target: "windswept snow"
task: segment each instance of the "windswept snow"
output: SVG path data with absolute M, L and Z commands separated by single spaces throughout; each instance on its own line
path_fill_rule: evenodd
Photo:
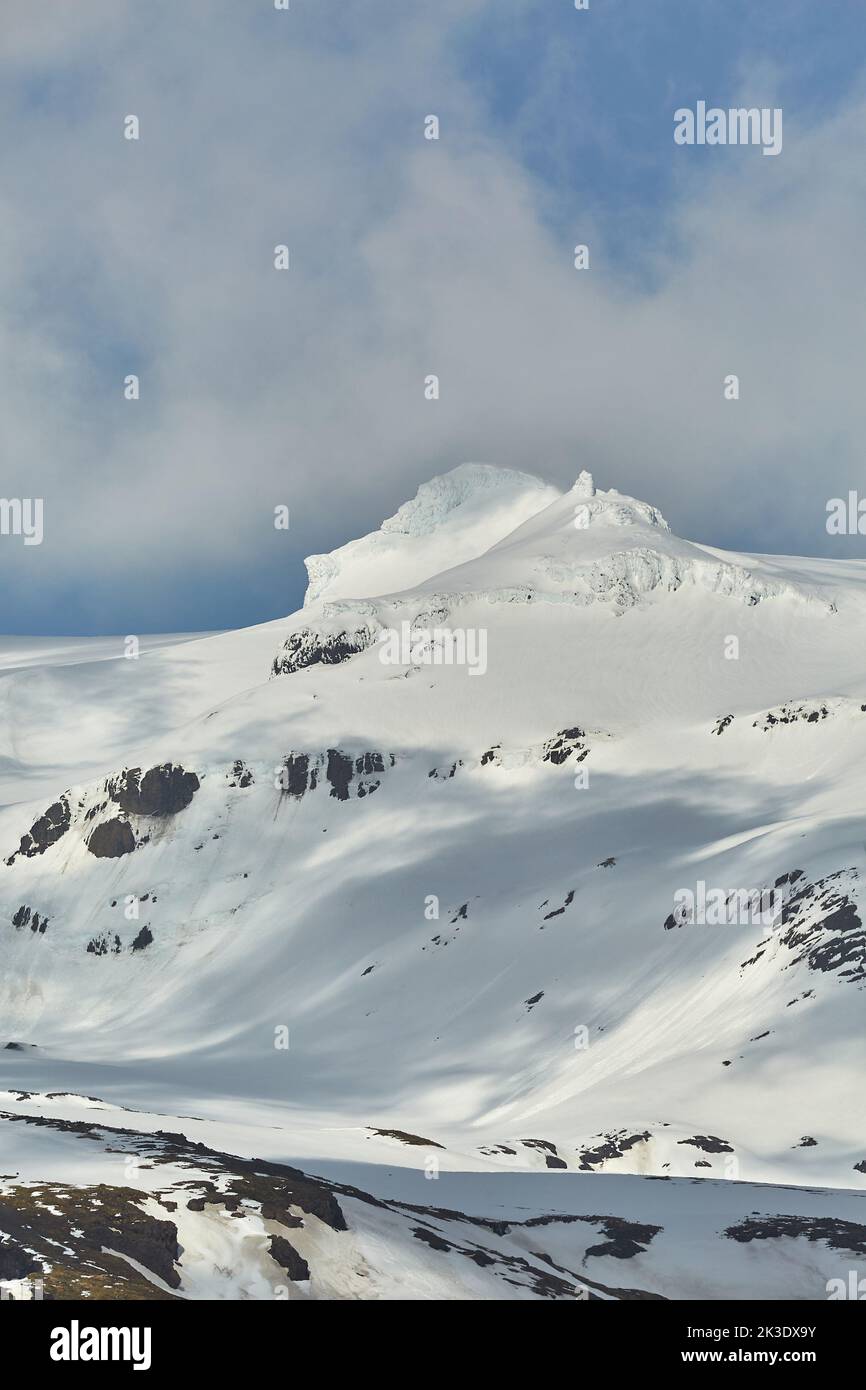
M 310 581 L 304 602 L 305 607 L 323 596 L 332 599 L 390 592 L 414 585 L 443 570 L 481 553 L 500 537 L 507 534 L 558 496 L 558 489 L 529 474 L 480 463 L 466 463 L 421 485 L 415 497 L 402 505 L 394 515 L 384 520 L 379 530 L 327 554 L 308 557 L 306 563 Z

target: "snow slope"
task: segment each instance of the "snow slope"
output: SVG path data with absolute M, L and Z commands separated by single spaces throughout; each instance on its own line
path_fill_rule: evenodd
M 665 1176 L 666 1227 L 690 1222 L 694 1192 L 732 1192 L 727 1213 L 748 1213 L 754 1183 L 774 1185 L 767 1210 L 783 1216 L 791 1188 L 822 1189 L 821 1211 L 850 1222 L 866 1187 L 863 876 L 866 871 L 860 758 L 866 746 L 866 564 L 727 553 L 678 538 L 652 505 L 598 489 L 585 472 L 565 494 L 528 475 L 472 464 L 430 481 L 376 533 L 308 562 L 311 583 L 301 612 L 243 632 L 144 641 L 138 659 L 125 659 L 122 639 L 75 644 L 5 641 L 0 651 L 0 936 L 0 1049 L 0 1087 L 43 1097 L 55 1091 L 97 1097 L 115 1118 L 128 1106 L 215 1150 L 300 1166 L 384 1199 L 400 1198 L 400 1172 L 435 1168 L 439 1183 L 463 1181 L 478 1216 L 491 1183 L 519 1183 L 520 1204 L 548 1211 L 550 1184 L 567 1182 L 578 1208 L 616 1175 L 649 1224 Z M 777 918 L 682 923 L 674 909 L 685 891 L 734 904 L 763 889 L 776 893 Z M 374 1241 L 382 1279 L 404 1261 L 403 1236 L 390 1229 Z M 824 1298 L 827 1272 L 807 1261 L 785 1296 Z M 667 1276 L 649 1255 L 655 1293 L 685 1297 L 684 1263 Z M 705 1269 L 699 1297 L 729 1297 L 724 1256 Z M 415 1295 L 447 1296 L 425 1266 L 454 1258 L 432 1242 Z M 1 1126 L 11 1173 L 24 1125 Z M 465 1296 L 520 1296 L 482 1285 L 460 1284 Z M 425 1205 L 468 1211 L 463 1199 L 428 1198 Z M 776 1259 L 767 1262 L 765 1295 L 783 1275 Z M 390 662 L 389 633 L 411 659 Z

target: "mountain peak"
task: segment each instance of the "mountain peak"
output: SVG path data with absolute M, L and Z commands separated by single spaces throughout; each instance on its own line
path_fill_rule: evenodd
M 530 491 L 551 491 L 550 486 L 537 476 L 484 463 L 466 462 L 421 484 L 414 498 L 403 503 L 394 515 L 384 520 L 380 528 L 381 532 L 415 536 L 428 534 L 439 527 L 457 508 L 477 501 L 485 506 L 496 501 L 495 493 Z
M 326 554 L 312 555 L 305 560 L 310 580 L 303 607 L 320 598 L 334 599 L 372 597 L 421 583 L 429 577 L 482 554 L 516 528 L 561 497 L 561 490 L 532 474 L 482 463 L 466 462 L 421 484 L 413 498 L 405 502 L 375 530 Z
M 660 511 L 652 505 L 631 497 L 621 495 L 616 489 L 600 492 L 596 489 L 592 474 L 585 470 L 578 475 L 569 495 L 570 500 L 578 499 L 574 512 L 574 526 L 580 530 L 599 524 L 608 526 L 623 527 L 638 525 L 651 526 L 669 533 L 670 527 Z

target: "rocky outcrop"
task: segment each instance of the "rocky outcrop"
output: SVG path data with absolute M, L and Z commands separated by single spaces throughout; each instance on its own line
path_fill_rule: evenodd
M 344 630 L 327 633 L 320 633 L 308 627 L 293 633 L 287 638 L 272 665 L 272 675 L 289 674 L 319 664 L 328 666 L 341 664 L 362 652 L 374 642 L 376 634 L 369 626 L 363 626 L 352 631 Z
M 105 932 L 90 940 L 86 948 L 87 953 L 98 956 L 104 956 L 110 954 L 119 954 L 122 948 L 120 939 L 118 935 Z
M 86 843 L 88 849 L 96 858 L 117 858 L 134 851 L 136 847 L 135 835 L 129 822 L 117 816 L 95 826 L 88 837 Z
M 534 1139 L 524 1139 L 520 1141 L 525 1147 L 539 1151 L 545 1159 L 545 1166 L 549 1169 L 566 1170 L 568 1165 L 565 1160 L 559 1157 L 556 1145 L 549 1141 Z
M 588 733 L 577 725 L 559 731 L 542 743 L 523 748 L 504 749 L 501 743 L 492 744 L 480 757 L 478 766 L 514 769 L 530 765 L 541 765 L 560 766 L 572 759 L 576 762 L 581 762 L 588 757 L 590 750 Z M 610 737 L 602 733 L 596 730 L 596 736 Z
M 175 1266 L 181 1255 L 174 1223 L 145 1213 L 141 1207 L 142 1193 L 128 1188 L 96 1185 L 83 1189 L 52 1185 L 49 1193 L 20 1186 L 0 1198 L 0 1279 L 19 1279 L 35 1273 L 45 1279 L 47 1297 L 60 1299 L 69 1297 L 166 1298 L 147 1278 L 149 1272 L 173 1290 L 182 1282 Z
M 12 924 L 16 929 L 21 930 L 28 926 L 33 933 L 44 934 L 48 925 L 48 916 L 42 916 L 25 904 L 17 909 L 12 918 Z
M 707 1153 L 715 1154 L 724 1153 L 734 1153 L 733 1148 L 728 1142 L 715 1136 L 698 1135 L 693 1137 L 676 1141 L 681 1145 L 693 1146 Z
M 120 775 L 107 783 L 107 790 L 111 799 L 126 813 L 144 816 L 165 817 L 176 814 L 188 806 L 200 785 L 197 775 L 171 763 L 151 767 L 143 775 L 140 768 L 125 769 Z
M 858 869 L 853 867 L 835 872 L 813 882 L 803 881 L 803 870 L 795 870 L 776 880 L 776 890 L 785 889 L 779 929 L 758 943 L 757 953 L 741 964 L 741 969 L 752 967 L 763 957 L 776 958 L 782 953 L 783 969 L 804 963 L 812 972 L 834 973 L 854 983 L 862 982 L 866 977 L 866 936 L 854 892 L 859 880 Z
M 21 839 L 18 851 L 6 859 L 7 866 L 12 866 L 17 856 L 30 857 L 40 855 L 67 832 L 71 823 L 71 811 L 68 795 L 64 794 L 58 801 L 52 804 Z
M 830 1249 L 841 1251 L 847 1254 L 851 1252 L 866 1256 L 866 1225 L 838 1219 L 805 1217 L 785 1214 L 776 1216 L 754 1216 L 729 1227 L 722 1232 L 722 1236 L 740 1243 L 747 1243 L 757 1240 L 804 1237 L 810 1242 L 825 1242 Z
M 277 1234 L 270 1236 L 269 1251 L 271 1256 L 286 1272 L 291 1281 L 305 1281 L 310 1279 L 310 1270 L 305 1260 L 301 1257 L 288 1240 Z
M 19 849 L 5 860 L 6 866 L 12 867 L 20 855 L 28 858 L 41 854 L 67 834 L 73 825 L 92 826 L 85 838 L 86 847 L 96 858 L 117 858 L 130 853 L 150 837 L 137 831 L 129 817 L 165 819 L 178 813 L 189 805 L 200 784 L 197 774 L 172 763 L 164 763 L 143 771 L 139 767 L 127 769 L 96 787 L 94 793 L 82 795 L 73 809 L 69 793 L 65 793 L 40 816 L 20 841 Z M 253 777 L 244 770 L 242 785 L 247 786 Z M 101 820 L 105 813 L 119 807 L 120 813 Z
M 585 746 L 586 733 L 576 726 L 569 729 L 563 730 L 542 746 L 541 761 L 561 765 L 574 755 L 577 762 L 584 760 L 588 755 L 589 749 Z
M 283 792 L 299 799 L 308 791 L 316 790 L 321 761 L 304 753 L 291 753 L 283 760 L 282 787 Z
M 178 765 L 167 763 L 152 767 L 144 772 L 139 767 L 127 769 L 105 782 L 105 790 L 110 802 L 93 806 L 85 817 L 86 821 L 103 812 L 111 802 L 120 809 L 122 814 L 97 823 L 86 838 L 87 849 L 97 858 L 117 858 L 132 852 L 150 837 L 137 832 L 129 818 L 138 817 L 165 820 L 188 807 L 200 785 L 198 775 Z
M 227 776 L 229 780 L 228 784 L 230 788 L 240 788 L 245 789 L 254 784 L 254 777 L 252 772 L 247 766 L 243 760 L 238 759 L 233 763 L 231 771 Z
M 798 704 L 787 704 L 768 711 L 753 722 L 752 727 L 765 732 L 776 726 L 797 723 L 817 723 L 827 719 L 832 713 L 826 702 L 811 701 Z
M 338 749 L 329 749 L 320 754 L 293 752 L 284 757 L 281 778 L 282 792 L 299 800 L 308 792 L 314 791 L 322 778 L 330 787 L 330 796 L 345 801 L 353 795 L 361 799 L 379 789 L 381 776 L 397 762 L 394 755 L 371 750 L 355 756 Z
M 428 772 L 428 778 L 440 781 L 445 781 L 453 779 L 457 772 L 458 768 L 463 767 L 463 759 L 458 759 L 453 762 L 441 768 L 435 767 Z
M 626 1129 L 598 1136 L 600 1142 L 593 1147 L 585 1147 L 579 1151 L 579 1167 L 581 1171 L 591 1171 L 608 1161 L 619 1159 L 638 1144 L 649 1142 L 652 1136 L 646 1131 L 629 1134 Z
M 444 1149 L 442 1144 L 414 1134 L 397 1129 L 380 1128 L 369 1126 L 370 1132 L 379 1137 L 392 1138 L 408 1146 Z

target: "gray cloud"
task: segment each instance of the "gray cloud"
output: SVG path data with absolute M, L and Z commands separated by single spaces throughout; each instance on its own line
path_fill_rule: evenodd
M 429 475 L 475 457 L 569 481 L 586 465 L 600 481 L 660 504 L 678 530 L 722 544 L 832 552 L 823 525 L 825 498 L 858 483 L 864 408 L 858 372 L 862 329 L 863 100 L 810 129 L 786 109 L 784 155 L 773 161 L 748 148 L 684 165 L 678 196 L 645 259 L 648 290 L 606 258 L 603 228 L 584 222 L 566 239 L 542 219 L 545 193 L 497 136 L 455 62 L 455 25 L 484 4 L 326 6 L 295 0 L 289 16 L 225 3 L 53 5 L 6 0 L 0 117 L 11 138 L 0 156 L 0 404 L 4 447 L 3 494 L 46 497 L 46 544 L 36 552 L 0 545 L 3 584 L 46 625 L 71 571 L 90 591 L 90 621 L 111 626 L 127 592 L 151 627 L 184 625 L 176 598 L 254 571 L 284 578 L 287 610 L 303 587 L 300 558 L 370 528 Z M 293 511 L 289 541 L 273 534 L 271 508 L 285 501 Z M 591 243 L 592 270 L 578 274 L 570 262 L 575 239 Z M 424 142 L 421 123 L 429 110 L 442 117 L 442 140 Z M 281 275 L 271 267 L 275 243 L 289 243 L 293 269 Z M 141 374 L 142 401 L 122 400 L 125 373 Z M 441 400 L 425 402 L 422 379 L 433 371 L 441 378 Z M 141 142 L 121 138 L 126 113 L 141 117 Z M 741 401 L 723 401 L 722 378 L 740 375 Z

